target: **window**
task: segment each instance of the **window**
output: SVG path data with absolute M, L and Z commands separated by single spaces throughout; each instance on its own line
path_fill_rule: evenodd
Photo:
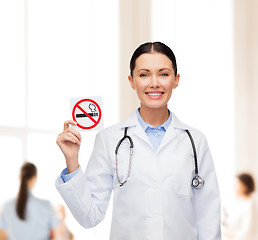
M 34 192 L 36 196 L 50 200 L 53 205 L 64 203 L 54 186 L 55 179 L 65 166 L 65 160 L 55 142 L 58 133 L 62 131 L 64 121 L 71 118 L 70 113 L 70 98 L 77 97 L 102 96 L 105 127 L 117 122 L 119 117 L 118 100 L 118 78 L 119 74 L 118 61 L 119 41 L 118 1 L 99 1 L 87 0 L 69 1 L 57 0 L 35 1 L 30 0 L 24 1 L 13 0 L 0 2 L 0 30 L 1 34 L 0 43 L 0 77 L 1 81 L 0 94 L 1 105 L 0 120 L 1 165 L 5 168 L 1 175 L 1 194 L 0 204 L 16 195 L 19 183 L 18 179 L 20 167 L 25 160 L 35 163 L 38 169 L 38 180 Z M 111 218 L 110 210 L 103 223 L 95 229 L 85 231 L 74 219 L 67 208 L 67 222 L 71 231 L 75 234 L 76 239 L 108 239 L 110 229 L 107 223 Z M 96 132 L 84 132 L 80 155 L 80 163 L 84 170 L 92 150 Z M 2 184 L 7 179 L 12 179 L 7 187 Z

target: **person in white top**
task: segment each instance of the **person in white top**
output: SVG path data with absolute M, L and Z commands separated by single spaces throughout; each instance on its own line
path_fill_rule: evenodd
M 167 104 L 171 97 L 173 91 L 178 85 L 180 76 L 177 72 L 176 60 L 174 54 L 170 48 L 161 42 L 148 42 L 139 46 L 133 54 L 130 63 L 130 73 L 128 77 L 131 88 L 135 90 L 140 101 L 140 107 L 129 119 L 101 131 L 96 136 L 94 148 L 85 173 L 80 168 L 78 158 L 81 139 L 81 135 L 70 126 L 77 123 L 69 119 L 64 124 L 64 131 L 57 136 L 57 143 L 65 156 L 67 167 L 56 180 L 56 186 L 77 221 L 85 228 L 93 227 L 103 220 L 106 212 L 111 194 L 113 190 L 113 213 L 110 240 L 220 240 L 220 196 L 214 166 L 205 136 L 199 131 L 183 123 L 168 109 Z M 194 155 L 198 156 L 198 161 L 195 161 Z M 193 137 L 193 143 L 190 138 L 189 133 Z M 107 82 L 109 76 L 105 75 Z M 196 147 L 192 147 L 194 142 Z
M 5 203 L 3 209 L 1 216 L 0 223 L 0 228 L 4 231 L 6 239 L 11 240 L 51 240 L 55 238 L 55 231 L 59 223 L 57 216 L 49 201 L 44 200 L 34 197 L 31 192 L 35 185 L 37 178 L 37 170 L 35 165 L 27 162 L 23 164 L 21 170 L 20 179 L 21 181 L 19 191 L 17 198 L 11 200 Z
M 237 174 L 235 188 L 236 199 L 226 211 L 225 209 L 225 217 L 222 222 L 223 228 L 223 238 L 229 240 L 257 240 L 258 235 L 257 226 L 257 211 L 255 201 L 253 194 L 255 190 L 255 184 L 253 178 L 249 173 L 243 173 L 238 175 Z

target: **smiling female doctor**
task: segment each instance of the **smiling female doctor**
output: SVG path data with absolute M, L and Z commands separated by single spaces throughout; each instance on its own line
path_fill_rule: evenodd
M 80 224 L 86 228 L 94 227 L 104 218 L 112 190 L 114 192 L 113 215 L 110 237 L 111 240 L 220 240 L 220 197 L 214 167 L 208 145 L 205 136 L 197 130 L 182 123 L 166 106 L 174 89 L 178 86 L 180 76 L 177 72 L 176 59 L 171 49 L 164 44 L 159 42 L 143 44 L 136 49 L 131 59 L 129 81 L 131 86 L 136 92 L 140 101 L 140 108 L 130 117 L 125 121 L 101 131 L 96 136 L 94 148 L 85 173 L 79 167 L 78 156 L 81 140 L 81 135 L 68 125 L 77 123 L 71 120 L 64 123 L 64 131 L 57 136 L 57 143 L 65 155 L 67 167 L 57 179 L 56 186 L 74 216 Z M 196 148 L 197 156 L 197 167 L 194 158 L 194 148 Z

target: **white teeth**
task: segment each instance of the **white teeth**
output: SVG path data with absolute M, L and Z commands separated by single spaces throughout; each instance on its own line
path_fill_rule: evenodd
M 153 96 L 158 96 L 163 94 L 161 93 L 148 93 L 148 95 Z

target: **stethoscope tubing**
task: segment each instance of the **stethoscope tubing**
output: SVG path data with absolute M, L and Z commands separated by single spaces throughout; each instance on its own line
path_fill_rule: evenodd
M 116 167 L 116 173 L 118 182 L 120 187 L 124 185 L 128 180 L 130 176 L 131 170 L 132 158 L 133 154 L 133 150 L 134 146 L 132 138 L 128 135 L 127 136 L 127 131 L 128 127 L 126 127 L 124 132 L 124 136 L 118 143 L 115 150 Z M 125 139 L 128 139 L 130 143 L 130 156 L 128 170 L 126 179 L 123 181 L 120 180 L 118 170 L 118 161 L 117 156 L 119 148 L 122 143 Z
M 132 160 L 134 144 L 132 138 L 128 135 L 127 134 L 128 127 L 125 127 L 124 134 L 123 138 L 119 141 L 116 147 L 115 152 L 116 170 L 116 174 L 118 182 L 120 187 L 124 185 L 129 179 L 131 171 Z M 118 154 L 119 148 L 125 139 L 128 139 L 130 143 L 130 156 L 128 170 L 127 175 L 124 181 L 121 181 L 120 176 L 119 178 L 118 163 Z M 199 175 L 198 171 L 198 167 L 197 154 L 195 144 L 192 136 L 189 130 L 185 129 L 186 132 L 190 140 L 192 146 L 194 158 L 194 176 L 192 180 L 192 186 L 196 189 L 201 189 L 204 185 L 204 181 Z
M 195 170 L 193 171 L 195 171 L 195 175 L 198 175 L 198 167 L 197 156 L 196 149 L 193 138 L 189 131 L 190 130 L 185 129 L 185 130 L 188 135 L 191 142 L 193 151 L 194 157 Z
M 123 141 L 127 138 L 129 140 L 130 144 L 130 148 L 133 149 L 134 147 L 133 141 L 129 135 L 127 135 L 127 131 L 128 127 L 126 127 L 124 133 L 124 137 L 121 139 L 120 140 L 117 145 L 115 151 L 116 156 L 118 153 L 119 148 Z

